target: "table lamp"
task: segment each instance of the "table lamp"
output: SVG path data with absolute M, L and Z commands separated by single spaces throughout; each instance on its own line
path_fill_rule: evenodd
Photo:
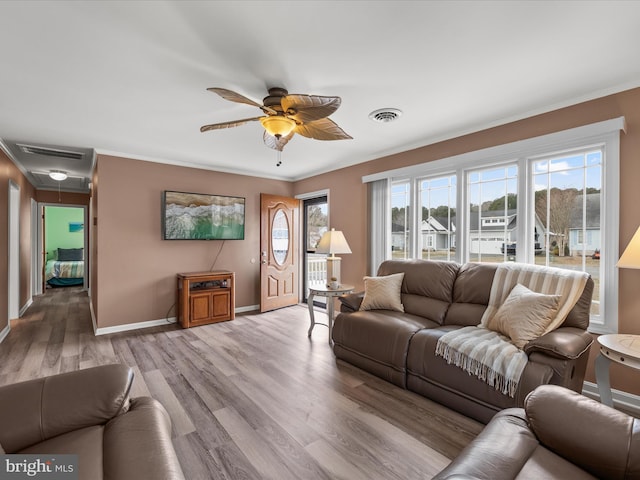
M 639 227 L 624 251 L 622 255 L 616 265 L 617 267 L 622 268 L 627 268 L 640 269 L 640 227 Z
M 337 254 L 352 253 L 352 252 L 342 232 L 331 228 L 331 230 L 324 233 L 317 246 L 315 253 L 331 254 L 327 259 L 327 274 L 328 284 L 333 277 L 340 285 L 340 264 L 341 258 L 334 255 Z

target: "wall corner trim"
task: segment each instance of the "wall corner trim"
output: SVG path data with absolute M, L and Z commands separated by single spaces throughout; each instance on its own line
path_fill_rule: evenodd
M 0 343 L 6 338 L 10 331 L 10 325 L 7 325 L 0 333 Z

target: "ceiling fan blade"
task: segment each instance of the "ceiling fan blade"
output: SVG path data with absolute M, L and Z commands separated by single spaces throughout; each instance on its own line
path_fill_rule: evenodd
M 201 132 L 207 132 L 205 131 L 220 129 L 236 127 L 252 121 L 258 121 L 262 116 L 260 117 L 255 117 L 238 120 L 208 125 L 202 126 L 200 129 Z
M 278 138 L 269 134 L 266 130 L 263 135 L 263 139 L 266 146 L 275 150 L 282 151 L 284 147 L 294 135 L 294 132 L 292 132 L 286 136 Z
M 224 88 L 211 87 L 206 90 L 216 93 L 224 99 L 229 101 L 251 105 L 259 108 L 263 107 L 260 104 L 240 94 Z
M 277 114 L 277 111 L 269 107 L 260 104 L 236 92 L 223 88 L 215 87 L 211 87 L 206 90 L 216 93 L 224 99 L 233 102 L 246 104 L 257 107 L 264 111 L 266 113 L 273 114 Z
M 346 133 L 333 121 L 327 118 L 322 118 L 322 119 L 296 126 L 294 130 L 297 133 L 306 137 L 318 140 L 331 140 L 352 139 L 352 137 Z
M 296 94 L 284 96 L 281 101 L 281 105 L 286 115 L 299 122 L 304 123 L 315 121 L 327 117 L 336 111 L 341 106 L 341 97 L 336 97 Z

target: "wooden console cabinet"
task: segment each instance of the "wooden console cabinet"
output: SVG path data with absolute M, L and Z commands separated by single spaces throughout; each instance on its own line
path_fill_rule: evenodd
M 235 319 L 235 273 L 228 271 L 211 271 L 207 272 L 181 273 L 177 275 L 178 321 L 183 328 L 230 320 Z

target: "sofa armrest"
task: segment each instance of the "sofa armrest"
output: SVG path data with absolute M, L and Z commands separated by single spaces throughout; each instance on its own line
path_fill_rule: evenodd
M 150 397 L 131 398 L 130 409 L 126 414 L 118 416 L 106 424 L 104 435 L 104 464 L 105 478 L 124 480 L 184 480 L 184 475 L 172 443 L 171 435 L 172 429 L 169 415 L 161 403 Z
M 560 327 L 526 344 L 523 350 L 528 355 L 534 352 L 540 352 L 558 358 L 577 359 L 590 348 L 594 338 L 586 331 L 579 328 L 571 327 Z
M 638 478 L 640 474 L 640 420 L 565 388 L 553 385 L 544 385 L 532 392 L 525 401 L 525 411 L 529 425 L 542 445 L 564 458 L 599 478 Z
M 359 292 L 357 293 L 350 294 L 339 296 L 338 298 L 341 304 L 340 308 L 342 312 L 347 313 L 355 311 L 358 311 L 363 300 L 364 296 L 364 292 Z
M 0 387 L 0 443 L 7 453 L 12 453 L 55 436 L 85 427 L 103 424 L 128 409 L 128 398 L 133 378 L 133 370 L 123 365 L 106 365 L 52 376 Z
M 474 440 L 443 470 L 435 476 L 433 480 L 448 480 L 468 478 L 486 480 L 493 480 L 512 479 L 516 478 L 524 465 L 538 445 L 538 441 L 528 428 L 524 411 L 519 408 L 510 408 L 498 412 Z

